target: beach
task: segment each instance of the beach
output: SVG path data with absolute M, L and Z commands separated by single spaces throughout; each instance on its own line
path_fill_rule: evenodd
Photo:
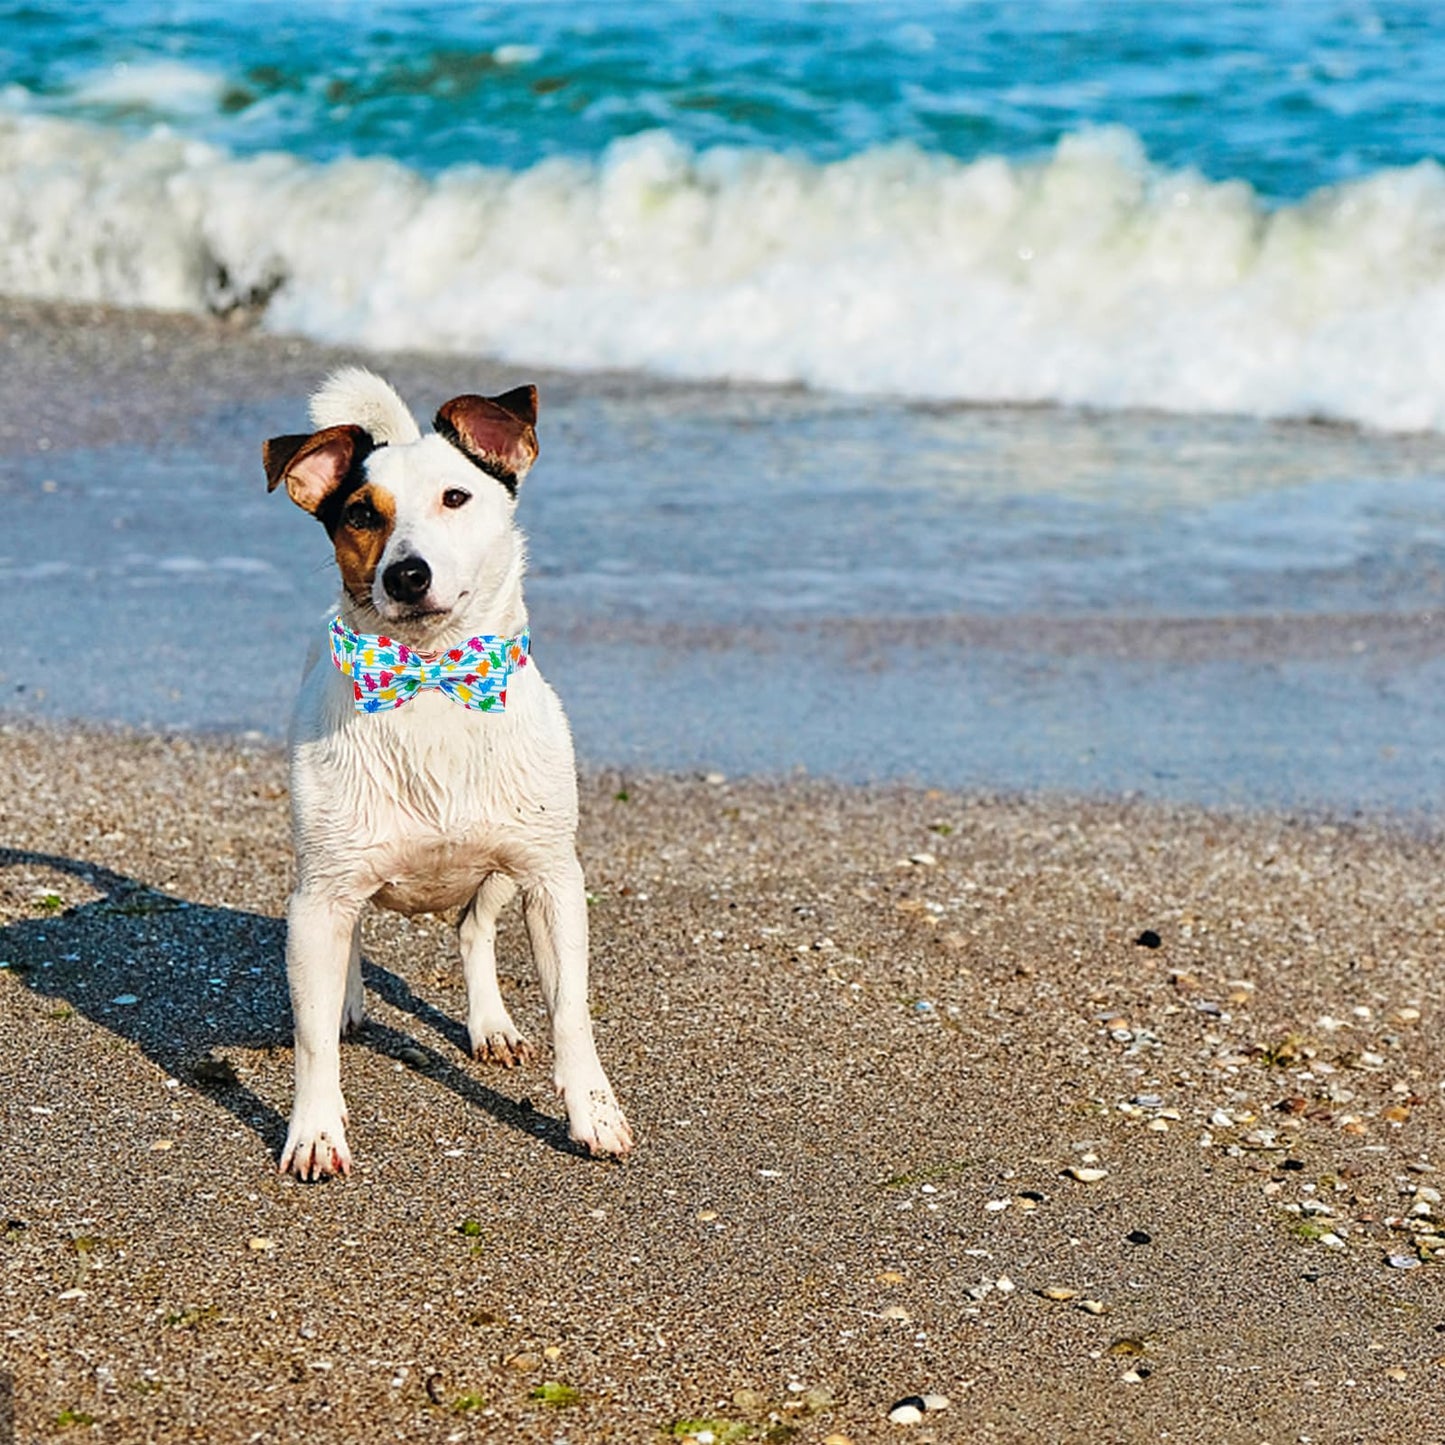
M 594 1009 L 601 1050 L 640 1139 L 621 1166 L 573 1154 L 544 1067 L 495 1072 L 465 1060 L 461 979 L 447 920 L 371 915 L 365 933 L 368 1024 L 342 1054 L 358 1169 L 350 1181 L 309 1187 L 276 1175 L 292 1070 L 279 922 L 290 872 L 283 755 L 275 745 L 10 724 L 0 734 L 7 843 L 0 862 L 0 1026 L 5 1030 L 4 1365 L 14 1373 L 17 1438 L 523 1440 L 768 1439 L 1363 1441 L 1430 1438 L 1444 1350 L 1432 1252 L 1445 1068 L 1433 1008 L 1441 935 L 1438 839 L 1386 824 L 1304 822 L 1179 807 L 691 777 L 587 776 L 581 847 L 592 903 Z M 517 915 L 508 915 L 499 947 L 509 1007 L 534 1035 L 543 1024 Z M 908 1433 L 884 1419 L 899 1399 L 931 1393 L 951 1401 Z
M 4 1367 L 14 1374 L 17 1437 L 403 1439 L 890 1438 L 889 1408 L 910 1396 L 946 1396 L 909 1438 L 1371 1440 L 1427 1434 L 1442 1347 L 1430 1263 L 1444 1065 L 1431 1023 L 1440 932 L 1433 748 L 1388 755 L 1370 723 L 1429 736 L 1439 650 L 1428 615 L 1202 617 L 957 615 L 892 624 L 795 602 L 772 627 L 704 600 L 652 624 L 587 598 L 534 534 L 534 629 L 579 734 L 598 1035 L 641 1143 L 620 1167 L 570 1151 L 544 1067 L 495 1073 L 464 1058 L 462 989 L 449 920 L 371 917 L 366 937 L 369 1024 L 343 1056 L 359 1168 L 350 1182 L 306 1188 L 275 1175 L 292 1073 L 280 923 L 291 867 L 281 726 L 324 566 L 296 567 L 302 597 L 218 568 L 172 569 L 162 591 L 137 566 L 9 577 L 17 641 L 50 635 L 44 657 L 6 668 L 0 1011 L 6 1036 Z M 183 317 L 6 304 L 4 434 L 12 514 L 36 541 L 21 563 L 108 552 L 114 477 L 141 479 L 119 514 L 159 555 L 235 555 L 265 514 L 284 557 L 301 518 L 249 473 L 257 435 L 286 427 L 338 352 Z M 635 421 L 641 391 L 674 429 L 705 403 L 634 378 L 543 376 L 563 454 L 527 487 L 560 486 L 567 511 L 590 478 L 565 442 L 597 397 Z M 1341 751 L 1331 772 L 1238 690 L 1211 695 L 1198 679 L 1219 666 L 1268 675 L 1317 667 L 1343 701 L 1318 724 Z M 1122 787 L 1100 788 L 1086 750 L 1054 749 L 1055 775 L 1009 772 L 991 739 L 1090 726 L 1123 697 Z M 1151 771 L 1130 671 L 1188 695 L 1196 725 L 1168 732 L 1182 801 Z M 991 651 L 1033 680 L 955 750 L 941 721 L 979 701 L 963 682 Z M 863 674 L 885 689 L 930 675 L 896 633 L 937 661 L 937 711 L 829 709 Z M 733 713 L 739 628 L 807 705 L 762 696 Z M 208 629 L 257 609 L 265 645 L 227 676 L 205 665 Z M 516 916 L 501 942 L 510 1005 L 535 1034 L 543 1024 Z M 453 360 L 393 354 L 374 363 L 423 393 L 448 386 Z M 169 696 L 125 668 L 130 618 L 146 624 L 148 669 L 179 659 Z M 234 707 L 261 689 L 259 726 L 220 726 L 205 700 Z M 765 432 L 772 411 L 813 404 L 759 393 L 735 399 Z M 606 680 L 621 645 L 633 648 L 640 683 L 619 695 Z M 737 735 L 764 760 L 747 769 L 711 743 Z M 189 527 L 173 476 L 191 477 L 203 526 Z M 1039 700 L 1053 667 L 1070 706 Z M 861 736 L 881 766 L 847 766 Z M 88 659 L 58 678 L 56 655 Z

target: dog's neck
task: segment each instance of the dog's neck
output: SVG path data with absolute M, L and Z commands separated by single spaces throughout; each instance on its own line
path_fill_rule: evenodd
M 385 635 L 418 651 L 442 651 L 476 635 L 514 637 L 525 631 L 529 623 L 522 588 L 526 552 L 520 544 L 512 549 L 504 565 L 479 577 L 476 584 L 453 610 L 441 616 L 412 619 L 386 619 L 368 602 L 360 603 L 343 590 L 338 611 L 341 621 L 354 632 L 366 635 Z

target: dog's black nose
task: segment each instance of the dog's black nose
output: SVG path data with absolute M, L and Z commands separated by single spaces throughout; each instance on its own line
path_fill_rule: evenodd
M 405 604 L 417 602 L 426 595 L 431 586 L 432 574 L 428 562 L 417 556 L 411 556 L 393 563 L 386 568 L 382 578 L 384 590 L 393 600 Z

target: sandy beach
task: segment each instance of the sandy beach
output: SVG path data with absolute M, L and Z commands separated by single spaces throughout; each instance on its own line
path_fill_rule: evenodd
M 6 849 L 0 853 L 0 1025 L 4 1029 L 3 1356 L 15 1379 L 16 1438 L 526 1440 L 762 1439 L 1365 1441 L 1431 1438 L 1445 1357 L 1445 1314 L 1432 1265 L 1445 1063 L 1433 1017 L 1441 933 L 1438 841 L 1403 829 L 1128 805 L 705 779 L 589 776 L 581 848 L 592 894 L 595 1009 L 602 1050 L 641 1139 L 624 1166 L 572 1154 L 543 1068 L 493 1073 L 463 1057 L 461 981 L 447 921 L 372 916 L 366 934 L 369 1024 L 342 1056 L 359 1168 L 350 1183 L 303 1187 L 274 1173 L 291 1083 L 279 916 L 289 880 L 284 761 L 277 747 L 9 725 L 0 734 Z M 502 929 L 504 987 L 523 1027 L 541 1026 L 518 918 Z M 897 1400 L 929 1393 L 952 1402 L 908 1431 L 885 1420 Z

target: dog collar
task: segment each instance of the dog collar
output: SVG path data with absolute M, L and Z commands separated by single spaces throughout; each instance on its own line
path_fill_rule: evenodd
M 333 665 L 352 680 L 356 710 L 368 714 L 399 708 L 425 689 L 437 689 L 452 700 L 474 711 L 498 713 L 505 710 L 508 684 L 514 670 L 527 664 L 531 637 L 528 629 L 512 637 L 476 635 L 460 646 L 439 652 L 423 652 L 381 635 L 357 634 L 336 618 L 328 629 Z

